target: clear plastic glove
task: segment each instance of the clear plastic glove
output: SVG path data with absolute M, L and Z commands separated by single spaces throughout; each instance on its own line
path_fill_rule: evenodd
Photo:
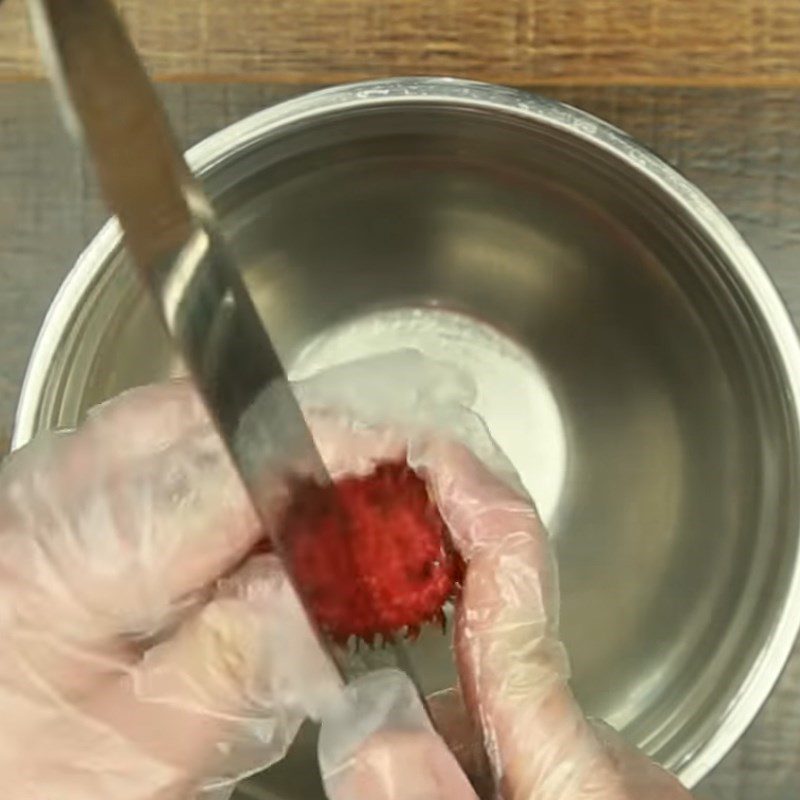
M 469 564 L 458 608 L 455 650 L 462 691 L 474 723 L 479 727 L 497 786 L 508 800 L 678 800 L 690 797 L 676 779 L 629 746 L 608 726 L 593 726 L 586 720 L 568 687 L 569 669 L 567 656 L 558 636 L 558 598 L 555 562 L 543 527 L 529 498 L 501 483 L 463 446 L 433 442 L 421 465 L 457 547 Z
M 477 800 L 476 795 L 447 745 L 434 730 L 415 687 L 404 673 L 390 668 L 370 673 L 347 686 L 344 701 L 337 712 L 324 716 L 319 741 L 320 767 L 328 797 L 332 800 L 377 800 L 395 798 L 406 800 L 433 800 L 438 797 L 453 800 Z
M 46 434 L 9 458 L 0 475 L 0 772 L 4 777 L 3 795 L 11 800 L 184 800 L 203 787 L 222 797 L 233 780 L 282 757 L 307 711 L 307 688 L 335 682 L 274 556 L 259 556 L 242 563 L 261 534 L 251 506 L 195 394 L 188 385 L 178 382 L 134 390 L 95 411 L 77 433 Z
M 307 406 L 315 409 L 315 432 L 326 432 L 324 406 L 349 409 L 347 420 L 337 411 L 330 411 L 325 441 L 336 442 L 329 429 L 350 430 L 356 445 L 339 471 L 354 467 L 365 473 L 378 461 L 406 456 L 410 465 L 425 477 L 457 547 L 469 565 L 457 612 L 455 653 L 466 712 L 457 704 L 440 704 L 442 732 L 471 762 L 472 771 L 480 766 L 468 732 L 471 726 L 485 750 L 494 784 L 506 800 L 684 800 L 690 796 L 674 777 L 628 746 L 610 729 L 588 723 L 570 692 L 568 659 L 558 636 L 558 590 L 555 563 L 544 527 L 509 463 L 497 449 L 480 420 L 470 412 L 474 391 L 452 370 L 431 364 L 412 352 L 357 362 L 326 373 L 300 387 Z M 321 768 L 331 800 L 473 800 L 473 788 L 454 775 L 454 763 L 414 702 L 414 694 L 402 676 L 387 672 L 347 688 L 354 701 L 352 711 L 323 721 L 320 749 Z

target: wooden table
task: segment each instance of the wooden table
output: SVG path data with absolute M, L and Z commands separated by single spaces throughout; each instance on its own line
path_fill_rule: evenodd
M 120 5 L 155 76 L 162 82 L 163 96 L 180 136 L 187 145 L 248 113 L 315 85 L 393 74 L 449 74 L 526 86 L 582 107 L 622 127 L 660 153 L 708 193 L 743 232 L 772 275 L 796 319 L 800 323 L 800 0 L 264 0 L 122 0 Z M 21 376 L 39 324 L 64 274 L 105 216 L 88 168 L 63 136 L 36 58 L 20 0 L 9 0 L 0 10 L 0 336 L 0 440 L 8 435 Z M 701 796 L 729 800 L 786 800 L 800 796 L 800 653 L 798 649 L 774 695 L 745 739 L 702 786 Z

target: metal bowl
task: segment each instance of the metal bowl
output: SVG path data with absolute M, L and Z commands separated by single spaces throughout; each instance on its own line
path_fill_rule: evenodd
M 354 356 L 411 344 L 472 371 L 480 387 L 479 407 L 537 499 L 558 548 L 562 580 L 564 637 L 572 657 L 575 690 L 588 713 L 602 717 L 691 786 L 716 764 L 747 726 L 779 676 L 800 623 L 798 551 L 798 343 L 786 312 L 760 264 L 724 217 L 699 191 L 652 154 L 609 125 L 567 106 L 517 91 L 445 79 L 399 79 L 330 89 L 281 104 L 216 134 L 193 149 L 189 156 L 214 198 L 262 315 L 285 361 L 297 375 Z M 19 446 L 42 428 L 74 425 L 90 406 L 125 388 L 182 371 L 121 253 L 118 228 L 110 222 L 86 250 L 50 308 L 30 363 L 19 408 L 14 444 Z M 308 734 L 283 767 L 250 784 L 252 796 L 313 797 L 313 755 Z M 454 680 L 446 638 L 430 631 L 413 650 L 429 690 Z

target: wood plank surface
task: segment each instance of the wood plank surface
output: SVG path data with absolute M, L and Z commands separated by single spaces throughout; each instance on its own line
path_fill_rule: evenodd
M 161 0 L 118 0 L 125 17 L 154 75 L 163 80 L 224 80 L 305 83 L 346 81 L 393 74 L 447 74 L 513 84 L 769 85 L 800 85 L 800 3 L 796 0 Z M 32 78 L 41 75 L 22 0 L 8 0 L 0 9 L 0 79 Z
M 550 89 L 545 92 L 612 121 L 661 153 L 709 194 L 745 234 L 784 295 L 797 323 L 800 319 L 800 89 L 736 89 L 592 87 Z M 105 216 L 88 168 L 63 135 L 46 86 L 37 83 L 0 85 L 0 342 L 0 439 L 8 436 L 16 397 L 29 351 L 49 303 L 78 252 L 86 244 Z M 798 649 L 772 699 L 740 744 L 703 784 L 697 796 L 717 800 L 785 800 L 800 797 L 800 653 Z M 297 91 L 297 87 L 262 85 L 191 85 L 162 86 L 164 98 L 180 137 L 188 145 L 219 128 Z

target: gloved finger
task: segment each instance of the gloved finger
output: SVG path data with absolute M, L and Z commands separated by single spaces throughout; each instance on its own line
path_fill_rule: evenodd
M 646 797 L 650 800 L 690 800 L 689 792 L 684 789 L 671 774 L 629 744 L 611 727 L 599 720 L 590 720 L 590 724 L 611 763 L 611 768 L 624 790 L 623 797 L 634 798 Z
M 158 450 L 116 463 L 115 470 L 85 475 L 79 492 L 45 465 L 49 453 L 38 452 L 38 461 L 21 470 L 12 465 L 1 492 L 5 522 L 11 526 L 0 552 L 0 567 L 7 577 L 3 591 L 11 586 L 20 616 L 24 614 L 30 629 L 56 629 L 84 641 L 120 633 L 148 635 L 158 630 L 216 578 L 235 565 L 262 535 L 254 511 L 219 439 L 211 428 L 200 426 Z M 76 451 L 94 447 L 82 430 L 72 435 L 78 441 L 70 446 Z M 59 608 L 59 615 L 53 619 L 52 608 Z M 58 442 L 53 459 L 58 462 Z M 44 616 L 48 625 L 39 625 Z
M 73 431 L 52 431 L 43 433 L 25 447 L 10 454 L 4 465 L 3 476 L 25 470 L 32 461 L 37 472 L 52 482 L 59 478 L 63 483 L 63 492 L 80 491 L 83 483 L 97 475 L 115 472 L 119 465 L 125 465 L 140 457 L 150 455 L 168 447 L 194 429 L 208 425 L 208 418 L 199 396 L 189 381 L 177 379 L 133 388 L 91 409 L 80 428 L 80 436 L 75 436 Z M 47 459 L 37 455 L 41 448 L 47 452 Z
M 554 583 L 555 572 L 542 528 L 531 503 L 494 477 L 466 448 L 449 442 L 431 441 L 421 459 L 424 471 L 455 544 L 469 564 L 457 614 L 456 655 L 466 701 L 480 721 L 496 776 L 517 783 L 515 775 L 510 776 L 518 762 L 509 749 L 523 747 L 532 754 L 542 748 L 543 725 L 530 732 L 518 731 L 519 720 L 541 713 L 548 706 L 553 688 L 566 686 L 569 665 L 557 638 L 557 595 Z M 512 736 L 524 733 L 523 743 L 513 743 Z
M 498 481 L 467 449 L 456 444 L 431 440 L 422 456 L 425 471 L 455 544 L 469 562 L 458 611 L 455 649 L 462 689 L 468 706 L 483 730 L 484 741 L 495 775 L 507 797 L 546 800 L 633 800 L 650 795 L 650 784 L 646 780 L 632 793 L 629 776 L 646 774 L 640 770 L 629 773 L 589 725 L 568 688 L 569 664 L 558 634 L 557 584 L 555 564 L 544 529 L 529 499 Z M 688 796 L 676 780 L 654 767 L 647 777 L 659 774 L 664 798 L 683 798 Z
M 79 433 L 46 435 L 19 453 L 5 466 L 0 479 L 2 542 L 0 553 L 0 620 L 3 624 L 5 648 L 4 682 L 22 692 L 36 674 L 39 683 L 58 685 L 63 699 L 77 697 L 87 688 L 98 688 L 120 664 L 133 664 L 141 649 L 132 641 L 109 638 L 109 632 L 150 632 L 160 625 L 163 606 L 198 588 L 237 561 L 250 546 L 257 529 L 244 498 L 231 497 L 238 514 L 223 510 L 222 518 L 203 526 L 203 511 L 189 533 L 196 537 L 197 548 L 180 538 L 182 518 L 156 542 L 161 524 L 148 513 L 154 503 L 134 510 L 144 518 L 143 530 L 135 531 L 136 515 L 119 514 L 114 495 L 135 497 L 147 478 L 176 473 L 173 453 L 190 462 L 195 451 L 216 446 L 207 431 L 207 417 L 189 383 L 177 381 L 131 390 L 92 413 Z M 98 476 L 105 477 L 106 496 L 92 496 Z M 160 561 L 168 569 L 156 569 L 152 581 L 142 567 L 157 567 Z M 214 454 L 220 472 L 231 475 L 222 458 Z M 165 463 L 155 471 L 149 464 L 163 454 Z M 142 491 L 146 501 L 158 491 Z M 202 495 L 211 503 L 214 491 Z M 220 486 L 212 479 L 212 490 Z
M 107 640 L 90 643 L 84 642 L 77 646 L 45 630 L 32 630 L 25 626 L 19 628 L 3 626 L 3 657 L 0 661 L 0 684 L 15 695 L 20 706 L 28 704 L 32 707 L 49 706 L 53 696 L 59 696 L 61 703 L 80 704 L 85 695 L 99 690 L 116 680 L 120 666 L 132 665 L 138 659 L 139 649 L 131 643 L 123 640 Z M 15 720 L 15 729 L 20 731 L 39 721 L 36 714 L 23 715 Z
M 332 800 L 430 800 L 478 800 L 469 783 L 442 739 L 434 731 L 415 688 L 408 677 L 398 670 L 388 669 L 370 673 L 347 686 L 341 703 L 323 718 L 319 741 L 320 766 L 327 796 Z
M 194 616 L 184 622 L 171 638 L 147 652 L 139 664 L 125 673 L 118 683 L 90 702 L 86 713 L 129 740 L 134 747 L 171 768 L 179 781 L 182 775 L 204 775 L 206 788 L 221 787 L 279 760 L 285 754 L 306 714 L 319 714 L 322 706 L 332 703 L 340 691 L 340 680 L 319 646 L 276 556 L 264 555 L 252 559 L 235 574 L 222 582 L 213 599 Z
M 147 652 L 138 663 L 111 660 L 103 680 L 84 685 L 80 696 L 35 670 L 26 670 L 25 680 L 14 686 L 6 682 L 5 666 L 26 652 L 14 650 L 0 664 L 0 686 L 7 722 L 15 733 L 11 755 L 0 751 L 0 758 L 25 763 L 24 752 L 35 738 L 37 752 L 53 755 L 36 779 L 31 775 L 31 796 L 88 797 L 189 797 L 203 777 L 217 788 L 282 757 L 307 711 L 317 711 L 314 691 L 338 691 L 338 680 L 328 667 L 278 563 L 274 556 L 259 556 L 221 583 L 213 599 L 163 642 Z M 78 650 L 75 668 L 91 663 L 87 650 Z

